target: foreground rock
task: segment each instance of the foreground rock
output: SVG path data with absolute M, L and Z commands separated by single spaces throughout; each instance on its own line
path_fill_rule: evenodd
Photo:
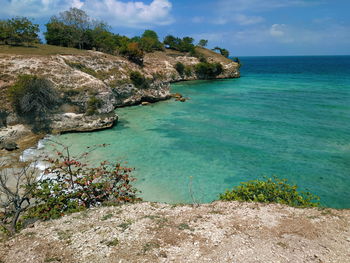
M 94 209 L 64 217 L 58 220 L 36 223 L 34 227 L 23 230 L 19 235 L 0 245 L 0 262 L 10 263 L 33 262 L 179 262 L 284 262 L 331 262 L 342 263 L 349 262 L 350 254 L 350 210 L 316 209 L 299 209 L 273 204 L 268 205 L 252 203 L 225 202 L 216 202 L 195 207 L 188 205 L 179 206 L 153 203 L 146 203 Z

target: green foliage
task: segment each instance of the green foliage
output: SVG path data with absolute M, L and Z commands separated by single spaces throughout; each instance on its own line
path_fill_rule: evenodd
M 221 64 L 222 63 L 213 63 L 201 62 L 195 65 L 195 72 L 197 76 L 201 79 L 207 79 L 214 78 L 219 75 L 223 72 L 223 68 Z
M 149 88 L 149 83 L 147 79 L 139 72 L 137 71 L 132 71 L 130 74 L 130 78 L 132 82 L 135 86 L 136 87 L 141 89 L 145 89 Z
M 133 42 L 128 44 L 120 50 L 120 53 L 125 56 L 131 61 L 141 66 L 143 65 L 143 60 L 144 54 L 140 47 L 139 48 L 139 44 L 135 42 Z
M 208 40 L 202 39 L 198 42 L 198 46 L 203 47 L 203 48 L 207 46 L 208 42 Z
M 36 186 L 31 196 L 35 202 L 34 206 L 29 209 L 26 218 L 36 218 L 44 220 L 59 218 L 63 215 L 102 205 L 105 203 L 112 203 L 116 204 L 139 201 L 140 199 L 136 197 L 136 189 L 130 184 L 135 179 L 129 175 L 133 169 L 121 166 L 119 163 L 112 165 L 106 162 L 102 162 L 99 167 L 89 167 L 85 164 L 72 157 L 67 147 L 64 147 L 63 152 L 58 152 L 56 158 L 49 158 L 46 160 L 51 166 L 45 170 L 45 177 L 36 182 Z
M 16 83 L 9 89 L 9 97 L 13 107 L 19 116 L 33 118 L 42 117 L 56 106 L 59 102 L 57 93 L 53 88 L 52 84 L 49 80 L 37 76 L 29 75 L 20 75 Z
M 147 52 L 150 52 L 158 50 L 163 50 L 163 45 L 159 40 L 158 36 L 156 32 L 151 30 L 145 30 L 145 31 L 142 36 L 139 40 L 140 47 L 143 51 Z
M 192 68 L 189 66 L 185 66 L 185 68 L 184 72 L 187 77 L 193 76 L 192 75 Z
M 229 57 L 229 51 L 226 49 L 218 47 L 216 47 L 212 50 L 217 51 L 219 51 L 221 55 L 227 58 Z
M 234 187 L 232 190 L 228 190 L 224 193 L 219 196 L 220 200 L 229 201 L 244 201 L 253 202 L 274 203 L 278 203 L 296 207 L 315 207 L 319 206 L 318 197 L 308 192 L 297 192 L 297 186 L 288 184 L 286 179 L 279 179 L 276 177 L 263 180 L 254 180 L 247 182 L 242 183 L 238 186 Z
M 175 68 L 180 75 L 183 76 L 185 69 L 185 65 L 183 63 L 179 62 L 177 62 L 175 66 Z
M 5 20 L 0 20 L 0 41 L 6 44 L 17 45 L 21 45 L 25 44 L 30 45 L 30 44 L 39 43 L 38 33 L 39 31 L 39 24 L 33 24 L 28 18 L 24 17 L 16 17 L 11 19 Z
M 91 96 L 87 102 L 87 109 L 86 114 L 89 115 L 93 115 L 97 113 L 98 109 L 102 107 L 103 103 L 104 102 L 100 99 L 94 96 Z
M 60 13 L 58 17 L 55 16 L 54 15 L 46 25 L 47 29 L 45 36 L 47 43 L 48 44 L 65 46 L 66 47 L 75 47 L 81 49 L 85 49 L 89 45 L 88 40 L 87 33 L 90 28 L 95 28 L 94 22 L 83 10 L 76 8 L 71 8 L 68 10 Z
M 169 36 L 166 36 L 163 42 L 166 48 L 167 48 L 180 51 L 183 52 L 194 52 L 195 48 L 194 43 L 193 45 L 194 39 L 190 37 L 184 37 L 183 39 L 175 37 L 171 35 L 167 35 Z

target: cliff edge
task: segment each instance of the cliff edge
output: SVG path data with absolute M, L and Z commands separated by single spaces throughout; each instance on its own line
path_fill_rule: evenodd
M 320 209 L 314 208 L 300 209 L 274 204 L 228 202 L 217 202 L 197 206 L 185 205 L 170 205 L 146 202 L 115 207 L 95 208 L 46 222 L 39 222 L 17 234 L 13 239 L 0 243 L 0 261 L 5 263 L 40 262 L 149 262 L 233 262 L 240 263 L 291 262 L 298 263 L 305 262 L 342 263 L 349 262 L 350 254 L 350 210 Z

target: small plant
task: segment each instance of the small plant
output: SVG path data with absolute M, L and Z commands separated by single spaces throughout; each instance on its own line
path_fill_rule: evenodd
M 177 62 L 175 66 L 175 68 L 180 75 L 181 76 L 183 76 L 185 69 L 185 65 L 183 63 L 179 62 Z
M 143 253 L 144 254 L 149 251 L 155 248 L 159 248 L 161 246 L 156 242 L 148 242 L 144 244 L 143 247 L 142 251 Z
M 191 230 L 190 226 L 188 224 L 184 223 L 183 223 L 179 225 L 178 224 L 178 229 L 181 230 Z
M 192 68 L 189 66 L 185 66 L 185 68 L 184 72 L 187 78 L 188 77 L 192 76 Z
M 101 219 L 103 221 L 107 220 L 113 217 L 113 214 L 108 214 L 104 215 Z
M 318 199 L 319 201 L 319 197 L 308 192 L 297 192 L 297 185 L 291 185 L 287 183 L 287 179 L 279 179 L 276 177 L 272 178 L 268 178 L 265 180 L 254 180 L 242 183 L 238 186 L 234 187 L 232 190 L 228 190 L 224 193 L 219 196 L 220 200 L 227 201 L 246 201 L 251 202 L 274 203 L 278 203 L 287 205 L 295 207 L 315 207 L 319 206 Z
M 89 100 L 87 102 L 87 109 L 86 114 L 89 115 L 93 115 L 97 113 L 98 109 L 100 109 L 102 107 L 103 103 L 104 102 L 100 99 L 94 96 L 91 96 Z
M 150 87 L 148 82 L 146 78 L 139 72 L 137 71 L 132 71 L 130 74 L 130 78 L 132 82 L 135 86 L 136 87 L 140 89 L 148 89 Z
M 128 228 L 130 227 L 128 226 L 131 226 L 133 222 L 131 220 L 127 220 L 127 221 L 118 225 L 118 227 L 122 228 L 123 232 L 124 231 Z
M 110 241 L 106 242 L 106 245 L 109 247 L 117 246 L 119 244 L 119 240 L 116 238 Z

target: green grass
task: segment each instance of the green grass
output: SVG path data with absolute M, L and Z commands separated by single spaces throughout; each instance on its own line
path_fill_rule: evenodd
M 49 45 L 37 44 L 31 47 L 21 46 L 0 45 L 0 54 L 5 54 L 26 55 L 38 55 L 42 56 L 55 55 L 80 55 L 85 54 L 88 52 L 86 51 L 73 48 L 69 48 L 57 46 Z

